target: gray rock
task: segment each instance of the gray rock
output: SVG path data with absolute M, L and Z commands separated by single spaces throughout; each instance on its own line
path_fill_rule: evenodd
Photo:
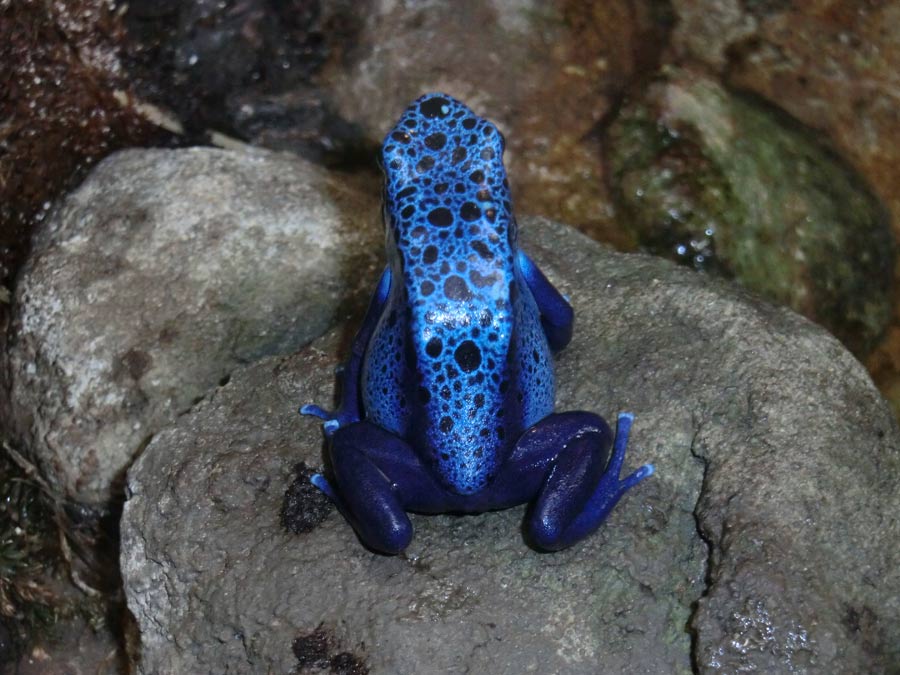
M 377 256 L 377 204 L 344 185 L 341 179 L 289 156 L 257 151 L 245 153 L 198 148 L 186 150 L 147 150 L 120 152 L 102 162 L 79 188 L 66 198 L 36 237 L 32 255 L 17 284 L 10 350 L 0 367 L 8 381 L 0 419 L 36 455 L 59 490 L 84 501 L 105 502 L 134 456 L 158 428 L 182 413 L 236 367 L 267 355 L 290 352 L 324 331 L 348 309 L 338 301 L 361 297 L 360 271 L 369 269 Z
M 122 520 L 122 567 L 127 600 L 142 632 L 142 673 L 322 672 L 345 663 L 369 673 L 824 672 L 877 672 L 900 659 L 900 534 L 898 530 L 900 443 L 896 423 L 862 367 L 831 335 L 793 313 L 762 303 L 738 289 L 653 258 L 612 253 L 565 227 L 541 220 L 523 221 L 523 244 L 573 302 L 577 313 L 576 339 L 559 357 L 558 409 L 588 408 L 612 417 L 622 409 L 637 413 L 626 469 L 652 460 L 658 472 L 628 495 L 599 532 L 569 550 L 540 555 L 524 545 L 520 529 L 523 508 L 471 516 L 413 516 L 417 536 L 405 556 L 387 557 L 365 551 L 341 516 L 331 508 L 321 515 L 322 499 L 295 472 L 294 463 L 321 468 L 323 443 L 316 420 L 295 416 L 297 403 L 328 400 L 333 390 L 331 370 L 355 327 L 349 325 L 293 356 L 268 359 L 236 372 L 229 383 L 157 436 L 129 472 L 129 493 Z M 282 508 L 292 517 L 303 513 L 308 532 L 293 535 L 281 524 Z

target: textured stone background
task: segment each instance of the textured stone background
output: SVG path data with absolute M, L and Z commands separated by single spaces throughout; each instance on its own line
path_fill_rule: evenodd
M 285 531 L 278 517 L 297 462 L 320 468 L 323 444 L 315 421 L 294 415 L 298 402 L 326 400 L 332 391 L 332 369 L 353 331 L 348 325 L 293 356 L 269 359 L 236 372 L 229 383 L 155 438 L 130 472 L 123 523 L 122 566 L 128 602 L 142 630 L 141 672 L 285 672 L 299 661 L 292 647 L 320 638 L 375 673 L 486 672 L 691 672 L 692 662 L 702 672 L 877 672 L 896 662 L 898 605 L 898 432 L 894 420 L 864 370 L 834 338 L 802 318 L 658 259 L 612 253 L 562 225 L 525 219 L 523 244 L 577 308 L 576 339 L 560 356 L 558 409 L 588 408 L 612 417 L 622 409 L 637 414 L 628 465 L 653 461 L 658 472 L 625 498 L 599 533 L 562 554 L 539 554 L 525 547 L 520 532 L 522 508 L 468 517 L 415 517 L 416 538 L 405 556 L 387 557 L 367 552 L 333 509 L 311 533 L 296 535 Z M 294 487 L 295 511 L 319 512 L 321 496 Z

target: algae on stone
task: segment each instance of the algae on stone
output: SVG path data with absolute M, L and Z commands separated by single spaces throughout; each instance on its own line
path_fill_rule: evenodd
M 825 325 L 857 354 L 865 354 L 879 338 L 890 317 L 893 256 L 893 240 L 886 211 L 849 168 L 782 112 L 733 94 L 712 81 L 674 69 L 637 99 L 625 104 L 608 131 L 606 145 L 616 201 L 622 213 L 621 223 L 642 247 L 705 270 L 732 276 L 744 285 Z

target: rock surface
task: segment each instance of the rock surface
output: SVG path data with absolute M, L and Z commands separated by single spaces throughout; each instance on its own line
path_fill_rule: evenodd
M 0 419 L 34 453 L 58 490 L 83 501 L 105 502 L 131 460 L 157 429 L 183 412 L 239 365 L 273 354 L 290 352 L 326 330 L 361 294 L 360 272 L 374 266 L 379 236 L 376 201 L 348 188 L 340 179 L 295 158 L 261 151 L 235 152 L 199 148 L 187 150 L 126 151 L 106 159 L 62 204 L 39 232 L 17 287 L 9 350 L 0 367 L 7 381 Z
M 337 352 L 345 353 L 352 325 L 333 333 L 296 355 L 265 360 L 237 371 L 229 382 L 156 437 L 130 471 L 122 526 L 122 568 L 128 602 L 142 635 L 140 673 L 323 672 L 343 664 L 368 673 L 523 673 L 674 672 L 880 672 L 900 657 L 900 497 L 894 489 L 900 473 L 900 431 L 863 369 L 833 337 L 789 311 L 761 303 L 737 289 L 652 258 L 611 253 L 563 226 L 527 218 L 523 223 L 523 244 L 576 307 L 576 337 L 559 358 L 558 409 L 589 408 L 611 417 L 621 409 L 637 413 L 626 469 L 651 460 L 658 471 L 624 500 L 597 534 L 561 554 L 539 554 L 525 547 L 520 533 L 521 508 L 481 515 L 414 517 L 416 536 L 406 556 L 386 557 L 365 551 L 337 511 L 321 512 L 322 497 L 309 489 L 294 465 L 322 466 L 322 440 L 316 421 L 295 416 L 297 403 L 329 398 Z M 292 534 L 279 522 L 284 514 L 307 513 L 306 534 Z

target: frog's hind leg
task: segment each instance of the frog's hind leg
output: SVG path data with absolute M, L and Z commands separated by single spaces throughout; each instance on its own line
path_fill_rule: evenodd
M 543 550 L 558 550 L 568 547 L 598 529 L 613 508 L 629 489 L 653 473 L 653 465 L 645 465 L 625 478 L 619 477 L 634 416 L 626 413 L 619 416 L 615 441 L 608 426 L 599 416 L 584 412 L 570 412 L 550 416 L 536 426 L 519 441 L 536 447 L 542 443 L 564 443 L 549 466 L 546 478 L 526 518 L 526 533 L 534 545 Z M 611 444 L 613 454 L 607 463 Z
M 313 475 L 312 482 L 331 498 L 365 545 L 377 551 L 394 555 L 405 549 L 412 539 L 413 527 L 406 513 L 406 501 L 411 496 L 441 494 L 441 490 L 421 464 L 410 446 L 400 438 L 369 422 L 363 421 L 337 429 L 331 439 L 329 451 L 334 481 L 327 480 L 320 474 Z

